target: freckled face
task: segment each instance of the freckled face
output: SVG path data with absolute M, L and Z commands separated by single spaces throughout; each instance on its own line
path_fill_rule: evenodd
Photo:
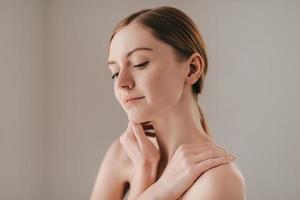
M 137 122 L 151 121 L 165 113 L 180 100 L 184 88 L 185 74 L 184 67 L 176 60 L 174 52 L 171 46 L 156 39 L 147 28 L 141 26 L 133 23 L 123 28 L 116 33 L 111 43 L 109 53 L 109 62 L 113 61 L 115 64 L 109 64 L 109 68 L 114 76 L 114 93 L 117 99 L 127 114 L 130 121 Z M 145 97 L 139 100 L 131 102 L 127 104 L 123 102 L 127 96 L 136 97 Z M 136 50 L 128 56 L 127 53 L 135 49 Z M 139 50 L 135 48 L 148 48 Z

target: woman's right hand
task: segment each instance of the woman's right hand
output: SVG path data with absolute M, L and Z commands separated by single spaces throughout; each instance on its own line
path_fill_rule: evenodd
M 163 173 L 157 182 L 159 186 L 164 192 L 169 199 L 178 199 L 196 180 L 199 176 L 208 170 L 219 165 L 231 162 L 235 159 L 235 156 L 231 154 L 226 152 L 226 150 L 212 143 L 198 144 L 200 143 L 194 143 L 190 144 L 183 144 L 179 146 L 174 155 L 166 167 Z
M 133 164 L 133 174 L 131 178 L 130 185 L 130 191 L 128 199 L 136 199 L 136 197 L 147 189 L 151 185 L 155 182 L 157 174 L 157 167 L 160 159 L 160 155 L 159 151 L 156 147 L 146 135 L 153 134 L 149 130 L 153 130 L 153 126 L 147 122 L 143 123 L 135 123 L 129 122 L 127 129 L 120 137 L 120 141 L 128 156 L 131 160 Z

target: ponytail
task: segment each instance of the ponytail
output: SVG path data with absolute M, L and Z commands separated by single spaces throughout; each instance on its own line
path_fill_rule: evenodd
M 205 132 L 208 137 L 211 137 L 210 131 L 209 131 L 207 123 L 202 111 L 202 110 L 198 103 L 196 102 L 197 107 L 200 115 L 200 121 L 203 128 Z

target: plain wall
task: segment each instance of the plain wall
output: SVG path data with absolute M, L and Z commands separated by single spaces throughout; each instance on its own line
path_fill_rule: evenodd
M 45 119 L 45 80 L 44 51 L 43 17 L 44 3 L 37 0 L 29 1 L 0 1 L 0 160 L 0 200 L 15 200 L 19 199 L 28 200 L 37 200 L 43 199 L 44 180 L 43 180 L 45 157 L 44 158 L 45 131 L 44 127 Z
M 145 2 L 135 1 L 57 0 L 45 1 L 18 1 L 0 1 L 0 26 L 0 51 L 1 127 L 0 152 L 1 158 L 0 199 L 51 200 L 82 200 L 90 197 L 99 166 L 110 143 L 120 135 L 127 125 L 127 116 L 115 98 L 113 92 L 113 82 L 110 78 L 111 74 L 106 65 L 108 53 L 108 41 L 113 28 L 120 19 L 142 8 L 150 8 L 161 5 L 171 5 L 183 10 L 194 20 L 199 27 L 207 46 L 209 66 L 203 93 L 199 98 L 199 102 L 205 114 L 210 128 L 217 143 L 237 155 L 236 163 L 246 178 L 248 200 L 280 199 L 299 199 L 300 162 L 297 155 L 300 149 L 298 144 L 300 140 L 298 123 L 300 95 L 298 91 L 300 67 L 299 54 L 300 50 L 299 1 L 149 1 Z

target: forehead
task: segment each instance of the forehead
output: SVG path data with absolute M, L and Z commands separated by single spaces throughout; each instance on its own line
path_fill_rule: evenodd
M 153 36 L 149 29 L 140 25 L 136 24 L 130 24 L 119 31 L 117 32 L 111 42 L 109 52 L 109 60 L 118 60 L 116 59 L 125 57 L 128 52 L 133 49 L 139 47 L 146 47 L 150 48 L 154 50 L 154 53 L 159 54 L 159 52 L 167 51 L 171 48 L 166 44 L 160 41 Z

